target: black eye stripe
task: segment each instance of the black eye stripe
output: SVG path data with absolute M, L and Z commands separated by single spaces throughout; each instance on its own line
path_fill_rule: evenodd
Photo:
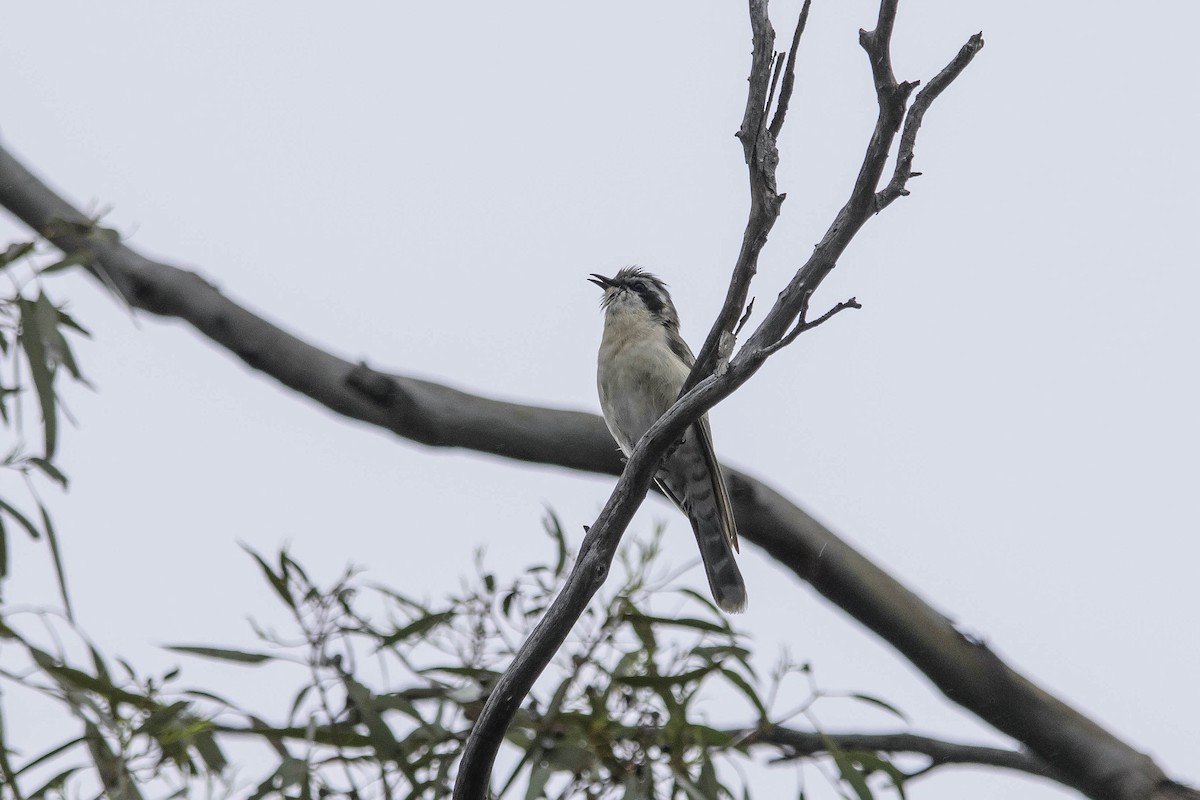
M 661 312 L 664 307 L 663 299 L 654 291 L 644 283 L 640 281 L 631 285 L 631 288 L 637 292 L 644 303 L 651 312 L 657 314 Z

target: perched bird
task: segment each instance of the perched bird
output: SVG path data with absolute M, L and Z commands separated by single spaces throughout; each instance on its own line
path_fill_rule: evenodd
M 636 267 L 627 267 L 611 278 L 595 274 L 589 279 L 604 290 L 605 325 L 599 351 L 597 379 L 600 403 L 607 426 L 622 451 L 628 456 L 647 429 L 663 415 L 675 401 L 696 359 L 679 333 L 679 318 L 664 282 Z M 687 516 L 695 534 L 713 597 L 720 608 L 728 613 L 744 611 L 748 596 L 733 553 L 738 547 L 736 526 L 726 485 L 715 456 L 707 414 L 688 428 L 682 440 L 668 453 L 655 479 L 659 487 Z

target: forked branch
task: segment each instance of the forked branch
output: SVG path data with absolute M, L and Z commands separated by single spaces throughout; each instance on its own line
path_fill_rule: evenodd
M 861 39 L 871 59 L 881 112 L 851 199 L 838 218 L 849 214 L 855 223 L 842 234 L 819 244 L 812 256 L 825 266 L 819 270 L 802 267 L 745 346 L 723 369 L 717 369 L 744 307 L 758 259 L 785 197 L 776 191 L 777 150 L 774 132 L 766 123 L 775 73 L 774 32 L 767 14 L 766 0 L 749 0 L 754 46 L 746 112 L 739 133 L 749 170 L 751 212 L 726 299 L 676 404 L 649 430 L 636 447 L 601 515 L 589 529 L 577 562 L 561 592 L 497 684 L 467 742 L 454 793 L 455 800 L 485 800 L 493 762 L 513 715 L 605 578 L 627 524 L 644 497 L 667 447 L 706 410 L 745 383 L 771 355 L 801 332 L 858 303 L 848 300 L 811 325 L 801 318 L 812 295 L 852 237 L 874 210 L 874 195 L 891 144 L 903 120 L 906 101 L 913 84 L 896 84 L 890 68 L 890 36 L 895 14 L 895 0 L 883 0 L 876 30 Z M 790 100 L 795 58 L 787 59 L 779 102 Z M 797 41 L 807 16 L 807 5 L 801 14 L 793 41 Z M 776 116 L 781 128 L 784 116 Z

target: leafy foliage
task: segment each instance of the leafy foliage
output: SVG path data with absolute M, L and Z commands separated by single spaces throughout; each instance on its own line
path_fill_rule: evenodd
M 63 569 L 63 557 L 57 533 L 37 487 L 37 480 L 47 480 L 65 490 L 69 479 L 54 462 L 59 441 L 59 421 L 63 415 L 57 380 L 64 370 L 74 381 L 86 383 L 69 342 L 72 336 L 86 336 L 90 334 L 46 293 L 41 277 L 83 262 L 81 257 L 73 256 L 49 263 L 37 241 L 11 243 L 0 256 L 0 273 L 11 280 L 13 292 L 0 298 L 0 423 L 13 434 L 12 445 L 0 459 L 0 467 L 20 477 L 27 497 L 23 502 L 0 495 L 0 590 L 9 570 L 9 530 L 20 529 L 34 539 L 44 539 L 51 553 L 64 603 L 69 615 L 70 605 Z M 40 412 L 40 452 L 29 453 L 28 429 L 33 427 L 26 407 L 31 394 Z M 27 510 L 31 503 L 36 513 Z
M 367 581 L 350 569 L 328 586 L 320 586 L 286 550 L 273 559 L 250 553 L 291 619 L 286 633 L 257 630 L 262 644 L 253 650 L 187 643 L 169 645 L 172 652 L 249 669 L 277 669 L 301 676 L 287 711 L 271 724 L 266 712 L 241 708 L 208 690 L 178 689 L 179 669 L 146 679 L 122 661 L 116 671 L 93 645 L 79 636 L 87 664 L 71 664 L 64 648 L 52 652 L 34 643 L 11 618 L 0 624 L 0 636 L 29 657 L 25 671 L 0 673 L 0 678 L 23 681 L 62 704 L 82 725 L 84 734 L 17 764 L 8 753 L 1 768 L 16 800 L 65 795 L 74 787 L 99 786 L 110 796 L 139 799 L 145 793 L 187 795 L 214 781 L 226 792 L 256 798 L 325 796 L 435 798 L 449 796 L 462 747 L 491 685 L 557 590 L 570 558 L 559 523 L 551 514 L 545 526 L 562 558 L 532 567 L 515 580 L 501 581 L 477 559 L 475 575 L 459 593 L 432 605 Z M 812 675 L 807 666 L 783 661 L 764 679 L 757 674 L 746 635 L 736 630 L 706 597 L 675 587 L 656 567 L 659 537 L 623 551 L 624 580 L 604 602 L 591 608 L 508 732 L 508 753 L 494 789 L 501 798 L 747 798 L 751 794 L 737 777 L 752 748 L 765 746 L 755 733 L 806 712 L 823 693 L 810 683 L 804 702 L 784 715 L 771 710 L 787 675 Z M 830 744 L 831 762 L 855 797 L 871 796 L 866 777 L 880 771 L 902 785 L 902 774 L 878 753 L 843 753 Z M 275 757 L 274 765 L 247 779 L 228 768 L 230 743 L 240 739 L 265 743 Z M 711 723 L 705 709 L 716 693 L 743 698 L 749 724 L 726 728 Z M 82 752 L 92 764 L 85 770 L 76 761 Z M 790 757 L 783 747 L 770 746 L 777 756 Z

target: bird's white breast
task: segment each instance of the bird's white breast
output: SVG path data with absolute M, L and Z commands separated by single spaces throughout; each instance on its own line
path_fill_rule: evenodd
M 688 368 L 669 348 L 666 328 L 645 314 L 610 308 L 608 312 L 598 360 L 598 390 L 605 419 L 610 431 L 624 453 L 628 455 L 644 433 L 673 403 L 689 372 Z

